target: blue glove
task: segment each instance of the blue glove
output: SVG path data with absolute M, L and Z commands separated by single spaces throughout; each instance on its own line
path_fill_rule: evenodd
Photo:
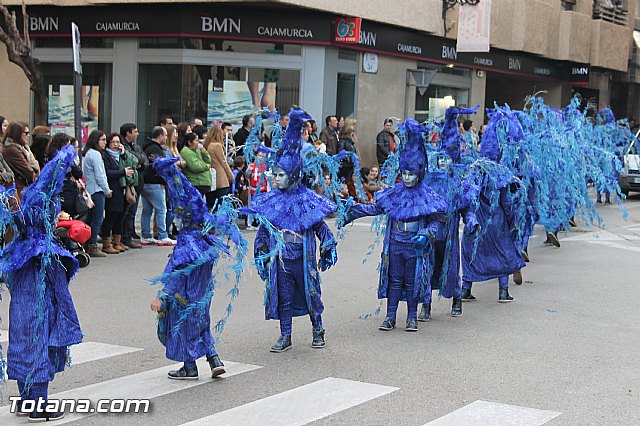
M 472 222 L 465 224 L 465 233 L 470 236 L 477 234 L 477 233 L 480 229 L 481 228 L 479 223 L 470 223 Z
M 425 248 L 427 244 L 428 239 L 427 236 L 423 235 L 417 235 L 411 238 L 413 242 L 414 248 L 417 250 L 421 250 Z
M 325 271 L 334 265 L 337 261 L 337 254 L 336 245 L 332 245 L 321 249 L 319 265 L 320 271 Z

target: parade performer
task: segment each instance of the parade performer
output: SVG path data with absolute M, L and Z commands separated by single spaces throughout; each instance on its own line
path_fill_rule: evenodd
M 507 108 L 501 109 L 497 108 L 491 114 L 489 122 L 484 133 L 480 151 L 481 158 L 477 160 L 470 166 L 469 174 L 481 191 L 473 208 L 476 219 L 480 225 L 480 229 L 474 237 L 465 234 L 462 238 L 462 268 L 463 272 L 462 299 L 466 301 L 476 300 L 471 293 L 472 283 L 498 278 L 499 290 L 499 303 L 511 302 L 514 298 L 508 294 L 508 285 L 509 275 L 519 272 L 525 265 L 520 250 L 522 237 L 520 233 L 525 226 L 526 206 L 526 191 L 520 180 L 504 165 L 498 164 L 504 151 L 517 150 L 517 145 L 523 138 L 523 131 L 515 114 Z
M 427 129 L 410 118 L 401 127 L 401 132 L 405 133 L 406 137 L 400 152 L 399 165 L 402 180 L 391 187 L 375 192 L 375 204 L 352 203 L 348 210 L 347 223 L 361 217 L 385 214 L 387 219 L 382 255 L 378 293 L 378 299 L 387 299 L 387 315 L 378 328 L 385 331 L 395 328 L 397 311 L 400 300 L 406 300 L 408 311 L 405 331 L 417 331 L 417 302 L 424 297 L 424 293 L 430 290 L 429 282 L 432 270 L 432 253 L 430 240 L 434 237 L 433 216 L 446 209 L 445 201 L 429 187 L 424 180 L 427 164 L 426 144 L 425 135 Z
M 429 171 L 425 178 L 426 184 L 436 192 L 447 205 L 435 218 L 433 226 L 434 232 L 434 239 L 433 243 L 434 253 L 433 275 L 430 282 L 431 288 L 424 293 L 418 321 L 425 322 L 430 320 L 431 312 L 432 290 L 438 290 L 440 296 L 452 300 L 451 316 L 456 317 L 462 316 L 462 292 L 460 276 L 460 252 L 459 225 L 461 217 L 465 225 L 464 231 L 468 234 L 475 233 L 479 227 L 473 213 L 469 208 L 477 196 L 477 190 L 468 177 L 468 166 L 472 161 L 476 151 L 470 150 L 463 154 L 464 138 L 458 129 L 457 116 L 463 114 L 476 114 L 477 108 L 460 108 L 450 107 L 445 114 L 445 121 L 440 132 L 440 148 L 433 156 L 434 169 Z
M 224 201 L 213 216 L 207 209 L 206 202 L 198 191 L 176 167 L 177 156 L 157 158 L 153 166 L 166 183 L 174 212 L 182 224 L 175 246 L 163 274 L 152 281 L 162 282 L 163 288 L 151 304 L 151 309 L 158 313 L 158 338 L 166 348 L 166 358 L 185 363 L 180 369 L 167 372 L 169 378 L 179 380 L 195 380 L 199 378 L 196 360 L 204 356 L 209 364 L 212 379 L 226 372 L 214 345 L 215 341 L 211 331 L 210 306 L 214 291 L 213 270 L 222 255 L 231 255 L 227 242 L 232 241 L 234 248 L 236 279 L 235 286 L 230 292 L 232 301 L 236 297 L 242 260 L 246 252 L 246 244 L 235 224 L 236 215 Z M 219 336 L 232 309 L 229 303 L 225 317 L 214 325 Z
M 276 344 L 271 347 L 271 352 L 282 352 L 291 348 L 292 316 L 310 315 L 313 331 L 312 348 L 321 348 L 325 346 L 325 335 L 321 315 L 324 309 L 321 299 L 320 279 L 317 267 L 324 271 L 337 262 L 336 240 L 323 218 L 336 211 L 335 203 L 305 187 L 301 181 L 304 175 L 303 161 L 301 157 L 303 120 L 312 118 L 298 108 L 291 110 L 289 124 L 283 137 L 281 149 L 277 152 L 273 171 L 275 187 L 272 191 L 258 194 L 250 200 L 248 212 L 257 215 L 261 224 L 256 236 L 254 251 L 259 274 L 266 283 L 265 302 L 265 319 L 279 319 L 281 335 Z M 320 241 L 320 257 L 319 266 L 316 260 L 316 236 Z
M 13 212 L 5 208 L 0 213 L 4 224 L 8 215 L 13 217 L 16 232 L 13 240 L 3 251 L 1 266 L 11 298 L 9 309 L 9 339 L 7 373 L 9 379 L 17 380 L 21 400 L 18 406 L 18 415 L 29 415 L 29 421 L 51 421 L 63 418 L 65 413 L 46 411 L 49 384 L 57 373 L 63 371 L 69 360 L 69 347 L 82 341 L 83 336 L 69 288 L 69 283 L 78 269 L 78 263 L 73 255 L 65 249 L 54 235 L 57 216 L 61 209 L 59 197 L 66 174 L 76 155 L 74 147 L 67 145 L 45 166 L 37 180 L 23 192 L 19 209 Z M 36 405 L 34 410 L 27 409 L 27 401 L 34 401 Z

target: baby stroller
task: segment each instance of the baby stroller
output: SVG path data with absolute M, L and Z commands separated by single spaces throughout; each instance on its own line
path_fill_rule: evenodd
M 72 253 L 79 263 L 79 267 L 83 268 L 90 264 L 90 257 L 84 250 L 83 245 L 91 237 L 91 230 L 90 226 L 80 220 L 60 218 L 55 232 L 57 237 L 60 238 L 63 245 L 68 251 Z

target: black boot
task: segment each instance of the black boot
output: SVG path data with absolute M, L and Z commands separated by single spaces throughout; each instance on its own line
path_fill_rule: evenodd
M 170 379 L 179 380 L 198 380 L 199 377 L 197 368 L 191 368 L 183 366 L 179 370 L 175 370 L 169 371 L 168 376 Z
M 510 296 L 507 288 L 500 288 L 499 291 L 499 302 L 502 303 L 508 303 L 514 300 L 512 296 Z
M 28 421 L 36 423 L 54 421 L 63 419 L 66 414 L 62 411 L 51 413 L 45 411 L 41 412 L 35 410 L 29 413 Z
M 418 331 L 417 319 L 407 319 L 406 326 L 405 330 L 409 332 L 414 332 Z
M 418 316 L 418 321 L 422 322 L 426 322 L 430 320 L 431 312 L 431 304 L 429 303 L 430 304 L 423 303 L 422 306 L 421 310 Z
M 278 340 L 276 344 L 271 347 L 270 351 L 273 352 L 278 353 L 283 352 L 291 348 L 292 347 L 291 336 L 290 334 L 286 335 L 281 335 Z
M 523 280 L 521 270 L 519 270 L 513 273 L 513 280 L 515 284 L 520 285 L 522 284 Z
M 476 299 L 476 297 L 471 294 L 471 289 L 467 289 L 463 288 L 462 291 L 462 297 L 461 297 L 463 302 L 468 301 L 475 301 Z
M 325 333 L 325 330 L 323 329 L 318 330 L 314 329 L 313 332 L 312 348 L 321 348 L 325 347 L 325 341 L 324 337 Z
M 389 317 L 388 317 L 379 325 L 379 330 L 388 331 L 389 331 L 395 328 L 396 320 Z
M 460 298 L 453 298 L 451 313 L 451 316 L 455 317 L 462 316 L 462 299 Z
M 207 361 L 209 364 L 211 368 L 211 377 L 214 378 L 225 373 L 226 372 L 223 364 L 218 355 L 210 357 L 207 357 Z
M 547 233 L 547 241 L 545 241 L 559 248 L 560 247 L 560 243 L 557 237 L 556 233 Z

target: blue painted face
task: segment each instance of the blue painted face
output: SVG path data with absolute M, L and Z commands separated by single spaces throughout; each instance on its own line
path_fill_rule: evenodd
M 404 183 L 405 187 L 410 188 L 415 186 L 418 182 L 418 180 L 419 176 L 415 173 L 411 171 L 407 170 L 402 170 L 401 175 L 403 183 Z
M 290 188 L 294 182 L 290 178 L 289 174 L 287 174 L 282 168 L 276 167 L 273 169 L 274 183 L 276 188 L 281 190 L 285 190 Z

